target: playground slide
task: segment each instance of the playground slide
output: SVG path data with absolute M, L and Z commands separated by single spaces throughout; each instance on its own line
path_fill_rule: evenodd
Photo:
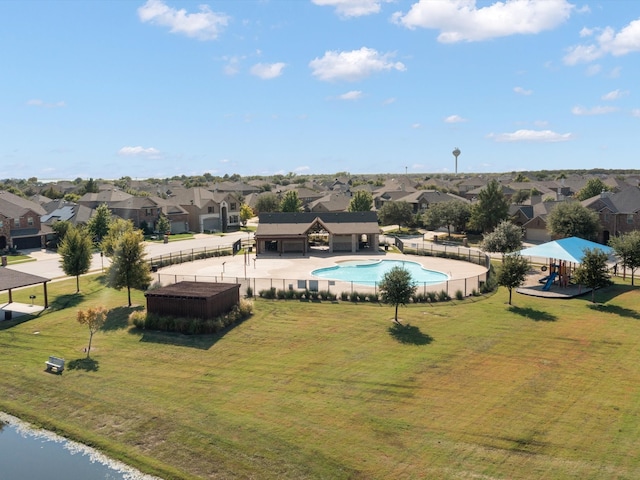
M 544 291 L 548 291 L 553 283 L 554 280 L 557 274 L 558 273 L 554 272 L 550 274 L 546 282 L 546 283 L 542 289 Z

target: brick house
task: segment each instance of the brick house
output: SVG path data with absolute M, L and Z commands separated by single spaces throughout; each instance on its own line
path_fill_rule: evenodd
M 21 249 L 42 248 L 45 243 L 46 235 L 52 232 L 49 227 L 41 225 L 40 217 L 46 213 L 45 209 L 39 204 L 6 191 L 0 191 L 0 249 L 12 248 Z

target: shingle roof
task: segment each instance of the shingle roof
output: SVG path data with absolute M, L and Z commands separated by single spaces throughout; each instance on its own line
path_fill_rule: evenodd
M 50 279 L 22 272 L 6 267 L 0 267 L 0 291 L 23 287 L 50 281 Z

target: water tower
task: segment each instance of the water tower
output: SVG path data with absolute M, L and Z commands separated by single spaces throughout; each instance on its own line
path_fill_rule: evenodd
M 461 153 L 461 152 L 457 146 L 453 151 L 452 154 L 454 155 L 455 159 L 455 174 L 457 174 L 458 166 L 458 157 Z

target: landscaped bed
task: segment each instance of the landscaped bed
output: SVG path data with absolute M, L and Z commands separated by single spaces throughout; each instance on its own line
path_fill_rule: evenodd
M 254 301 L 254 316 L 220 335 L 190 336 L 142 331 L 129 326 L 126 293 L 105 289 L 98 277 L 82 279 L 83 296 L 72 295 L 75 280 L 50 284 L 51 310 L 27 322 L 0 322 L 0 410 L 42 425 L 163 478 L 439 478 L 569 479 L 640 478 L 640 321 L 640 293 L 629 285 L 618 285 L 596 293 L 595 307 L 587 298 L 553 301 L 517 295 L 509 308 L 504 288 L 494 295 L 432 305 L 414 304 L 400 310 L 401 328 L 392 323 L 393 307 L 372 303 Z M 94 336 L 90 360 L 85 360 L 88 331 L 74 320 L 77 309 L 100 305 L 111 309 L 105 328 Z M 52 354 L 66 359 L 63 375 L 46 374 L 43 362 Z M 14 301 L 29 301 L 30 288 L 14 292 Z M 144 305 L 143 293 L 137 292 L 133 302 Z

